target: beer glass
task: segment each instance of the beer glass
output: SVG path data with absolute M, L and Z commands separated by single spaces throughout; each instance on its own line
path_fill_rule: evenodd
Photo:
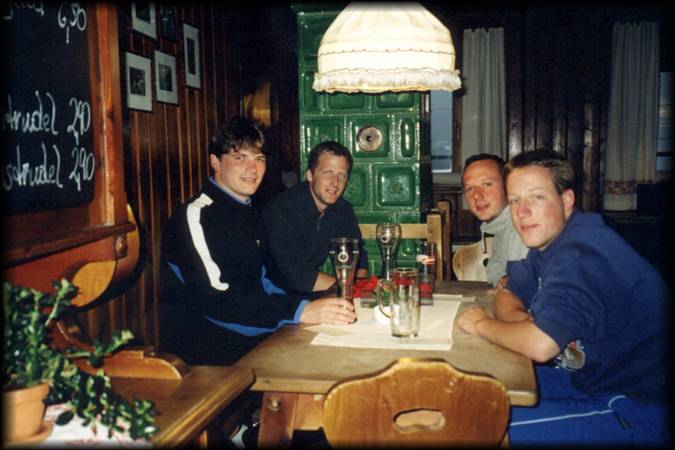
M 358 240 L 354 238 L 335 238 L 330 240 L 330 247 L 329 251 L 335 272 L 336 278 L 337 296 L 345 299 L 353 304 L 353 287 L 356 267 L 359 257 L 359 247 Z
M 419 276 L 415 268 L 396 268 L 391 270 L 391 280 L 383 279 L 378 282 L 377 297 L 378 307 L 382 313 L 390 319 L 392 337 L 413 337 L 418 335 L 419 331 L 420 310 L 419 287 Z M 389 301 L 385 306 L 383 301 L 386 296 Z
M 390 273 L 392 268 L 396 266 L 396 255 L 401 237 L 401 228 L 399 224 L 395 223 L 384 223 L 376 225 L 376 239 L 381 251 L 382 261 L 382 268 L 380 278 L 385 279 L 390 279 Z

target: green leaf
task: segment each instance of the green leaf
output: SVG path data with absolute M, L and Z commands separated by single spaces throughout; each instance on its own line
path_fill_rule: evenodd
M 55 421 L 56 425 L 65 425 L 71 421 L 74 417 L 74 413 L 72 411 L 68 410 L 63 412 L 59 415 Z

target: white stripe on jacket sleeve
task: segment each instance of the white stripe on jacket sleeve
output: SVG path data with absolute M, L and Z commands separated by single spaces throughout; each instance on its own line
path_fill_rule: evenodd
M 226 291 L 229 287 L 228 283 L 220 281 L 221 273 L 220 269 L 212 258 L 205 239 L 203 228 L 200 222 L 201 209 L 213 203 L 213 200 L 205 194 L 202 194 L 189 205 L 187 209 L 187 220 L 192 241 L 204 266 L 211 285 L 215 289 L 221 291 Z

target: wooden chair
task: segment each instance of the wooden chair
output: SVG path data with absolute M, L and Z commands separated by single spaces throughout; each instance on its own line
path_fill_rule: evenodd
M 401 223 L 402 239 L 425 239 L 436 244 L 437 250 L 436 273 L 436 280 L 443 280 L 443 244 L 442 221 L 440 213 L 433 210 L 427 214 L 426 223 Z M 359 225 L 363 239 L 375 239 L 376 228 L 377 224 L 367 224 L 363 223 Z
M 440 200 L 436 202 L 436 210 L 438 210 L 442 218 L 443 251 L 443 256 L 444 278 L 450 278 L 452 271 L 452 225 L 453 225 L 451 217 L 452 210 L 451 209 L 451 204 L 449 200 Z
M 464 373 L 454 368 L 444 360 L 404 358 L 396 361 L 382 371 L 371 375 L 337 383 L 327 394 L 323 404 L 323 427 L 328 440 L 332 447 L 384 447 L 388 446 L 424 448 L 434 446 L 485 446 L 498 447 L 506 437 L 506 430 L 509 414 L 509 399 L 505 388 L 501 382 L 487 376 Z
M 485 239 L 474 243 L 463 246 L 456 251 L 452 259 L 452 265 L 456 278 L 461 281 L 487 281 L 487 272 L 485 267 L 486 261 L 490 256 L 494 238 L 492 237 L 486 237 Z

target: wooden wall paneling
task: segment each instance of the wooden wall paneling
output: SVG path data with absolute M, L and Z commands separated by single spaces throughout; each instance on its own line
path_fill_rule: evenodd
M 536 37 L 533 31 L 536 26 L 536 16 L 534 12 L 530 11 L 525 11 L 523 21 L 523 38 L 524 42 L 523 61 L 523 138 L 523 146 L 522 151 L 530 151 L 534 149 L 536 144 L 536 121 L 537 113 L 536 109 L 537 103 L 537 68 Z
M 599 141 L 597 146 L 597 150 L 590 158 L 592 167 L 589 173 L 598 174 L 594 175 L 595 191 L 595 199 L 593 203 L 595 207 L 594 211 L 603 211 L 603 206 L 604 166 L 603 162 L 606 151 L 608 132 L 609 97 L 609 96 L 609 89 L 604 93 L 608 96 L 604 101 L 605 108 L 601 118 L 601 126 L 599 136 Z
M 186 179 L 186 184 L 187 190 L 185 194 L 186 201 L 194 195 L 194 179 L 192 167 L 193 159 L 193 141 L 192 137 L 193 133 L 193 114 L 191 110 L 191 101 L 190 89 L 186 86 L 184 89 L 184 109 L 183 107 L 185 123 L 185 151 L 184 158 L 185 156 L 184 166 L 187 170 L 185 171 Z
M 207 136 L 210 137 L 220 126 L 223 121 L 221 117 L 224 109 L 226 95 L 218 95 L 219 89 L 226 89 L 227 84 L 225 78 L 221 79 L 217 74 L 224 73 L 224 51 L 222 39 L 222 14 L 216 9 L 212 7 L 210 11 L 211 15 L 208 19 L 210 32 L 205 34 L 205 40 L 207 35 L 210 41 L 209 45 L 211 65 L 206 67 L 210 69 L 209 79 L 212 94 L 211 98 L 213 103 L 212 132 Z M 216 26 L 217 22 L 221 26 Z
M 584 45 L 593 45 L 584 37 L 588 35 L 588 23 L 584 20 L 572 20 L 570 24 L 570 34 L 573 38 L 573 42 L 569 42 L 570 63 L 566 73 L 567 124 L 566 143 L 565 153 L 573 159 L 579 154 L 583 152 L 585 129 L 586 131 L 585 115 L 586 91 L 584 79 L 589 76 L 590 67 L 585 65 L 586 61 L 583 55 Z M 580 197 L 575 204 L 579 205 Z
M 199 9 L 199 21 L 201 30 L 200 49 L 201 61 L 202 87 L 200 91 L 198 91 L 200 104 L 198 119 L 200 133 L 199 133 L 197 142 L 198 156 L 199 189 L 205 183 L 209 173 L 208 154 L 208 144 L 211 131 L 212 118 L 209 113 L 211 110 L 211 100 L 215 94 L 210 91 L 210 73 L 207 67 L 213 67 L 213 62 L 210 58 L 210 52 L 206 52 L 207 38 L 207 32 L 212 35 L 212 31 L 208 24 L 206 18 L 206 10 L 210 8 L 210 5 L 206 5 Z
M 183 100 L 182 108 L 184 121 L 185 121 L 183 130 L 184 132 L 184 158 L 183 162 L 185 171 L 185 186 L 186 190 L 184 194 L 185 201 L 193 196 L 194 190 L 192 164 L 193 159 L 192 150 L 192 145 L 193 115 L 191 109 L 191 89 L 183 81 Z M 194 4 L 183 4 L 183 21 L 191 25 L 196 25 L 194 21 L 193 12 Z M 185 64 L 185 55 L 183 55 L 183 63 Z
M 570 49 L 569 44 L 571 19 L 566 15 L 556 18 L 556 19 L 550 31 L 554 40 L 549 43 L 559 50 L 551 52 L 552 56 L 552 65 L 553 69 L 551 75 L 552 81 L 551 85 L 552 89 L 552 115 L 551 119 L 552 125 L 551 148 L 556 151 L 562 154 L 567 154 L 567 142 L 566 137 L 567 121 L 566 80 L 568 77 L 567 70 L 570 66 Z
M 523 20 L 522 14 L 510 13 L 505 28 L 505 43 L 507 112 L 508 135 L 507 139 L 508 157 L 511 157 L 521 152 L 523 148 L 523 107 L 524 71 L 524 47 L 523 28 L 522 24 Z
M 582 186 L 582 196 L 579 203 L 584 211 L 591 211 L 595 210 L 595 184 L 592 180 L 593 172 L 593 157 L 598 144 L 599 135 L 596 131 L 599 127 L 599 111 L 595 104 L 587 102 L 584 109 L 585 113 L 585 120 L 584 141 L 581 168 L 582 178 L 581 182 Z
M 530 30 L 532 34 L 532 40 L 534 48 L 533 61 L 533 69 L 535 73 L 535 97 L 534 114 L 532 118 L 534 125 L 534 141 L 532 149 L 543 148 L 552 148 L 552 88 L 553 72 L 563 69 L 556 65 L 553 56 L 559 53 L 557 49 L 559 43 L 554 40 L 551 31 L 553 27 L 553 19 L 549 14 L 540 13 Z
M 167 196 L 165 200 L 167 207 L 166 213 L 167 218 L 171 216 L 178 205 L 184 201 L 184 187 L 182 158 L 182 141 L 181 137 L 182 133 L 182 119 L 181 108 L 177 108 L 172 120 L 173 133 L 170 128 L 166 130 L 169 135 L 167 140 L 168 144 L 165 154 L 166 162 L 166 170 L 167 176 L 166 181 L 167 187 L 166 194 Z
M 215 63 L 212 50 L 214 30 L 212 25 L 213 9 L 213 5 L 208 5 L 202 10 L 201 17 L 201 21 L 203 29 L 202 36 L 202 47 L 201 51 L 203 56 L 204 62 L 202 69 L 203 73 L 203 87 L 202 91 L 203 107 L 203 131 L 201 144 L 202 154 L 202 170 L 204 181 L 209 174 L 208 147 L 210 137 L 215 130 L 216 115 L 215 102 L 216 93 L 213 87 L 213 81 L 215 77 L 214 71 Z

